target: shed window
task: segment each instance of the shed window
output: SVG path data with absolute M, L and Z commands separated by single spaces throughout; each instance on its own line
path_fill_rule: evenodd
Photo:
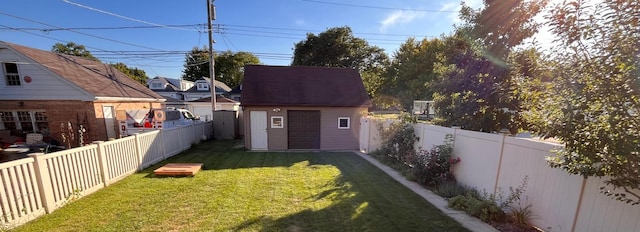
M 350 118 L 348 117 L 339 117 L 338 120 L 338 129 L 350 129 Z
M 4 63 L 4 67 L 6 83 L 7 86 L 19 86 L 21 85 L 20 76 L 18 72 L 18 69 L 17 64 L 13 63 Z
M 281 116 L 272 116 L 271 119 L 271 128 L 283 128 L 283 117 Z

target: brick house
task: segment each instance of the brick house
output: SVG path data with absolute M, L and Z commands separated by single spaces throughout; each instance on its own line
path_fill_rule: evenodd
M 107 140 L 118 136 L 114 114 L 118 110 L 152 108 L 160 108 L 165 99 L 107 64 L 78 57 L 58 54 L 10 43 L 0 41 L 0 108 L 0 130 L 10 130 L 13 135 L 23 136 L 27 133 L 37 132 L 45 135 L 45 139 L 54 139 L 62 143 L 62 132 L 61 125 L 71 123 L 75 131 L 81 124 L 86 130 L 84 142 L 100 140 Z
M 242 93 L 240 100 L 244 113 L 244 121 L 245 147 L 251 150 L 284 150 L 301 149 L 324 150 L 355 150 L 359 148 L 359 119 L 368 112 L 368 108 L 371 104 L 358 71 L 354 69 L 318 67 L 290 66 L 273 66 L 247 65 L 245 69 Z

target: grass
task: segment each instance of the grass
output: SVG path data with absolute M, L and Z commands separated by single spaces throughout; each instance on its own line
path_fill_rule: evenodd
M 248 152 L 233 148 L 235 141 L 203 143 L 184 153 L 129 177 L 93 194 L 75 201 L 60 209 L 15 229 L 15 231 L 467 231 L 463 227 L 423 199 L 395 181 L 378 169 L 353 153 L 303 152 L 270 153 Z M 204 162 L 203 170 L 193 177 L 154 177 L 152 170 L 168 162 Z

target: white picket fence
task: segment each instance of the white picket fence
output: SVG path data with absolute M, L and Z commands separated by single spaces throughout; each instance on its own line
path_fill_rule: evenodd
M 0 229 L 12 228 L 51 212 L 66 204 L 69 200 L 88 195 L 113 183 L 137 171 L 141 170 L 190 148 L 192 144 L 199 143 L 204 136 L 209 137 L 212 133 L 212 122 L 207 122 L 169 129 L 157 130 L 106 142 L 98 142 L 94 144 L 47 154 L 38 153 L 32 154 L 27 158 L 0 164 L 0 185 L 4 188 L 0 193 Z
M 419 123 L 414 125 L 415 133 L 419 140 L 415 147 L 428 149 L 436 145 L 442 144 L 447 134 L 454 135 L 454 156 L 461 157 L 461 162 L 454 167 L 453 172 L 459 183 L 492 193 L 498 193 L 501 189 L 505 194 L 509 194 L 509 187 L 517 187 L 527 175 L 529 179 L 525 195 L 526 204 L 530 203 L 535 214 L 532 223 L 541 229 L 549 231 L 640 231 L 640 206 L 634 206 L 614 200 L 600 193 L 600 186 L 605 186 L 601 178 L 584 178 L 566 173 L 559 169 L 549 167 L 546 163 L 545 158 L 553 155 L 550 150 L 561 147 L 559 145 L 533 139 L 519 138 L 503 135 L 477 132 L 436 126 Z M 364 118 L 361 121 L 361 138 L 360 147 L 362 151 L 372 152 L 380 147 L 381 141 L 378 131 L 378 125 L 387 126 L 393 121 Z

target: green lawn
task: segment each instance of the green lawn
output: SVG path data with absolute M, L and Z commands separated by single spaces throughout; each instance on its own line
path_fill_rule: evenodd
M 444 215 L 440 211 L 423 199 L 392 179 L 375 167 L 353 153 L 304 152 L 298 153 L 257 153 L 232 148 L 235 142 L 227 141 L 201 144 L 169 160 L 128 177 L 123 180 L 20 227 L 15 231 L 466 231 L 461 225 Z M 204 163 L 203 169 L 195 177 L 163 178 L 154 177 L 152 170 L 167 162 L 197 162 Z

